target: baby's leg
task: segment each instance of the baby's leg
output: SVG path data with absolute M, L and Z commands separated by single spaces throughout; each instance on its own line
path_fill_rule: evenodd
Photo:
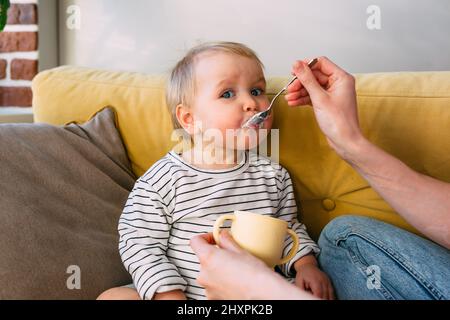
M 106 291 L 101 294 L 97 299 L 98 300 L 140 300 L 140 297 L 136 289 L 127 287 L 116 287 L 118 288 L 113 288 Z

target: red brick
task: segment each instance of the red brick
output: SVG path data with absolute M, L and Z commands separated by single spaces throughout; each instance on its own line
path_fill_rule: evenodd
M 6 77 L 6 73 L 7 61 L 3 59 L 0 59 L 0 79 L 5 79 Z
M 36 51 L 38 47 L 38 41 L 37 32 L 0 32 L 0 52 L 4 52 L 27 51 Z
M 30 107 L 32 104 L 32 91 L 30 87 L 0 87 L 0 106 L 5 106 L 26 107 Z
M 12 4 L 8 12 L 8 17 L 7 24 L 37 24 L 38 20 L 37 8 L 36 4 Z
M 16 59 L 12 60 L 10 68 L 11 72 L 11 79 L 14 80 L 32 80 L 37 73 L 38 71 L 38 61 L 36 60 L 20 59 Z

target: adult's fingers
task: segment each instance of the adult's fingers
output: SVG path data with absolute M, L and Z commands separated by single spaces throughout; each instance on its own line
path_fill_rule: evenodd
M 326 57 L 323 56 L 318 58 L 318 62 L 316 64 L 314 69 L 319 70 L 324 74 L 329 77 L 329 76 L 339 74 L 346 73 L 346 72 Z
M 328 83 L 329 77 L 323 73 L 319 70 L 313 69 L 312 71 L 314 75 L 317 80 L 322 86 L 326 86 Z M 299 80 L 297 78 L 289 87 L 288 85 L 287 92 L 290 93 L 295 92 L 300 90 L 304 87 L 303 86 Z M 294 71 L 294 67 L 292 73 L 294 75 L 295 75 Z
M 312 100 L 319 100 L 326 95 L 326 91 L 324 90 L 316 79 L 313 73 L 309 67 L 305 63 L 301 61 L 297 61 L 294 66 L 294 72 L 299 80 L 303 86 L 308 92 Z
M 299 106 L 308 105 L 312 105 L 311 99 L 308 95 L 307 97 L 300 98 L 296 100 L 290 101 L 288 101 L 288 105 L 292 107 Z
M 208 233 L 201 235 L 208 243 L 213 245 L 217 243 L 215 242 L 214 238 L 213 233 Z
M 326 86 L 328 84 L 329 80 L 329 76 L 326 75 L 319 70 L 314 70 L 316 69 L 312 70 L 312 71 L 317 80 L 322 86 Z
M 219 249 L 213 244 L 215 244 L 212 233 L 208 233 L 192 237 L 190 241 L 190 245 L 194 252 L 198 257 L 201 263 L 207 261 L 212 254 Z M 241 253 L 245 252 L 234 240 L 231 235 L 228 231 L 225 230 L 220 233 L 220 247 L 227 250 L 232 252 Z
M 220 242 L 219 246 L 224 249 L 234 252 L 239 253 L 241 253 L 243 250 L 235 241 L 227 230 L 223 230 L 220 234 Z
M 302 89 L 303 87 L 303 86 L 299 80 L 297 78 L 293 83 L 288 86 L 287 91 L 288 93 L 295 92 Z M 294 74 L 296 73 L 292 72 L 293 75 L 296 75 Z
M 285 99 L 288 101 L 290 101 L 298 99 L 302 97 L 305 97 L 309 95 L 305 88 L 303 88 L 298 91 L 286 94 Z
M 297 100 L 302 98 L 309 97 L 309 93 L 306 91 L 307 90 L 303 88 L 299 90 L 285 95 L 285 100 L 289 103 Z M 324 89 L 328 89 L 327 88 L 326 84 L 328 84 L 328 81 L 325 85 L 321 85 Z
M 205 261 L 208 259 L 208 258 L 212 253 L 215 248 L 212 244 L 214 244 L 214 240 L 213 239 L 212 234 L 208 233 L 209 234 L 204 234 L 196 236 L 191 238 L 190 243 L 190 245 L 194 252 L 197 256 L 199 258 L 200 262 Z

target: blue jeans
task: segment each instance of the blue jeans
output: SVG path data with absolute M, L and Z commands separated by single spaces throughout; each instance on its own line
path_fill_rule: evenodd
M 450 251 L 430 241 L 386 223 L 360 216 L 342 216 L 331 221 L 322 232 L 318 243 L 321 248 L 319 259 L 320 266 L 329 276 L 334 286 L 337 299 L 377 299 L 399 300 L 450 299 Z

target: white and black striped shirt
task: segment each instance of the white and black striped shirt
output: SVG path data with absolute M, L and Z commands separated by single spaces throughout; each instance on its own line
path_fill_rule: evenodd
M 188 299 L 205 299 L 205 291 L 196 281 L 199 271 L 199 262 L 189 245 L 190 237 L 212 231 L 214 223 L 219 216 L 237 211 L 249 211 L 282 219 L 288 221 L 288 226 L 298 234 L 300 242 L 299 250 L 292 260 L 280 267 L 286 277 L 293 276 L 290 271 L 294 262 L 305 255 L 313 252 L 317 254 L 320 250 L 307 234 L 305 226 L 297 221 L 297 211 L 292 184 L 289 174 L 284 168 L 268 159 L 252 153 L 244 153 L 243 158 L 235 168 L 224 170 L 202 170 L 189 165 L 177 154 L 172 151 L 157 162 L 141 177 L 137 181 L 129 197 L 119 221 L 119 233 L 120 237 L 119 248 L 121 257 L 125 267 L 132 276 L 134 283 L 142 299 L 151 299 L 156 292 L 164 292 L 179 289 L 185 292 Z M 290 251 L 292 240 L 287 236 L 283 255 Z

